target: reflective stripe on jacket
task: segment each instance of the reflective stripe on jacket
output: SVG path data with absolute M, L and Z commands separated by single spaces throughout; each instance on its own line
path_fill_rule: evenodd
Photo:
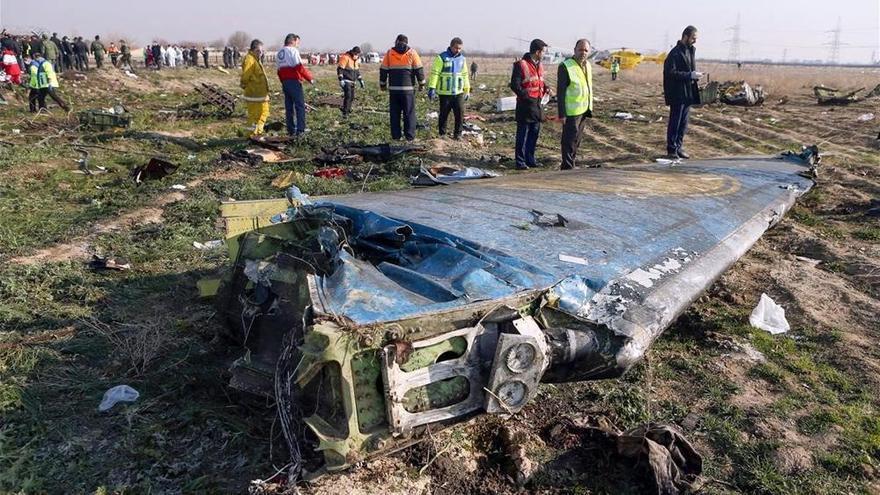
M 380 87 L 385 88 L 393 92 L 410 92 L 414 91 L 416 83 L 423 85 L 425 83 L 424 72 L 421 60 L 417 52 L 411 48 L 407 48 L 402 53 L 395 48 L 389 49 L 386 53 L 382 61 L 380 68 Z
M 534 98 L 541 99 L 545 91 L 544 80 L 544 71 L 543 66 L 540 62 L 536 64 L 521 58 L 519 63 L 522 74 L 522 81 L 521 86 L 529 98 Z
M 268 80 L 263 66 L 258 57 L 250 50 L 242 62 L 242 73 L 240 81 L 240 85 L 244 91 L 244 100 L 248 102 L 255 102 L 268 101 Z
M 466 94 L 470 92 L 470 83 L 466 60 L 463 54 L 453 55 L 448 49 L 436 57 L 432 66 L 431 74 L 428 83 L 428 87 L 436 90 L 439 95 L 451 95 Z
M 360 65 L 359 58 L 352 55 L 348 52 L 344 52 L 339 58 L 337 66 L 337 75 L 339 79 L 353 82 L 362 78 L 359 71 Z
M 565 94 L 565 110 L 566 116 L 574 116 L 581 115 L 592 108 L 593 97 L 592 92 L 592 72 L 590 63 L 586 61 L 585 70 L 574 58 L 568 58 L 563 63 L 567 70 L 569 81 Z

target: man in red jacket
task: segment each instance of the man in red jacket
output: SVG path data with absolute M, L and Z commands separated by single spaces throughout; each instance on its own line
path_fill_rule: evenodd
M 21 85 L 21 72 L 16 55 L 10 48 L 4 48 L 0 57 L 0 67 L 5 73 L 8 79 L 13 85 Z
M 288 34 L 285 39 L 285 46 L 277 53 L 276 58 L 277 73 L 282 85 L 284 95 L 286 128 L 288 135 L 301 135 L 306 131 L 305 106 L 302 82 L 307 81 L 314 85 L 315 79 L 303 62 L 298 49 L 300 38 L 295 34 Z M 297 120 L 294 123 L 294 112 Z

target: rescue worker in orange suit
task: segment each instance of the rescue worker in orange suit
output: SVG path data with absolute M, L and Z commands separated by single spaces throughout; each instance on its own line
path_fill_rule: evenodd
M 361 48 L 355 45 L 352 49 L 342 54 L 339 58 L 337 66 L 337 74 L 340 86 L 343 92 L 343 102 L 341 110 L 343 115 L 347 117 L 350 114 L 352 103 L 355 97 L 355 84 L 358 83 L 363 90 L 365 85 L 360 73 L 360 60 Z
M 438 131 L 440 136 L 445 136 L 447 122 L 450 111 L 454 113 L 455 124 L 453 134 L 453 139 L 457 140 L 461 138 L 463 124 L 464 102 L 468 100 L 470 95 L 470 83 L 466 59 L 462 51 L 463 41 L 457 37 L 451 40 L 449 48 L 435 58 L 430 74 L 428 85 L 428 97 L 432 100 L 439 94 L 440 106 L 438 124 Z
M 535 150 L 543 119 L 542 98 L 550 92 L 544 81 L 544 70 L 541 62 L 546 43 L 539 39 L 533 39 L 530 44 L 529 52 L 524 54 L 521 60 L 513 64 L 509 88 L 516 94 L 517 98 L 515 113 L 517 125 L 515 145 L 515 160 L 516 168 L 520 170 L 542 166 L 535 161 Z
M 407 141 L 415 140 L 416 122 L 416 116 L 414 99 L 415 85 L 417 84 L 420 91 L 424 89 L 425 83 L 424 71 L 421 60 L 417 52 L 408 46 L 408 37 L 401 34 L 396 37 L 395 46 L 387 51 L 380 66 L 380 89 L 389 91 L 390 123 L 392 139 L 398 140 L 405 136 Z M 403 128 L 401 128 L 401 114 L 403 118 Z

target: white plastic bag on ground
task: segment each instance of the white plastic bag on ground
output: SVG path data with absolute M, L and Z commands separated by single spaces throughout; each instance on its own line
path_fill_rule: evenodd
M 117 402 L 133 402 L 139 398 L 139 392 L 127 385 L 118 385 L 111 388 L 106 391 L 98 408 L 99 412 L 104 412 L 112 408 Z
M 785 317 L 785 310 L 763 292 L 759 302 L 751 314 L 749 320 L 750 324 L 755 327 L 769 332 L 774 335 L 787 332 L 791 329 Z

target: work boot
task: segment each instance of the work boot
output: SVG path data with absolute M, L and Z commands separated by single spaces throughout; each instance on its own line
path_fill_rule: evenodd
M 665 158 L 671 160 L 676 161 L 680 159 L 679 155 L 675 153 L 668 153 Z
M 515 168 L 518 170 L 528 170 L 530 167 L 524 164 L 516 164 Z
M 543 164 L 539 162 L 535 162 L 534 164 L 529 164 L 528 167 L 531 168 L 543 168 L 544 166 Z
M 682 159 L 688 159 L 691 157 L 683 150 L 678 150 L 676 154 L 678 155 L 676 156 Z
M 562 164 L 560 167 L 560 170 L 570 170 L 574 169 L 574 167 L 570 165 L 566 164 Z

